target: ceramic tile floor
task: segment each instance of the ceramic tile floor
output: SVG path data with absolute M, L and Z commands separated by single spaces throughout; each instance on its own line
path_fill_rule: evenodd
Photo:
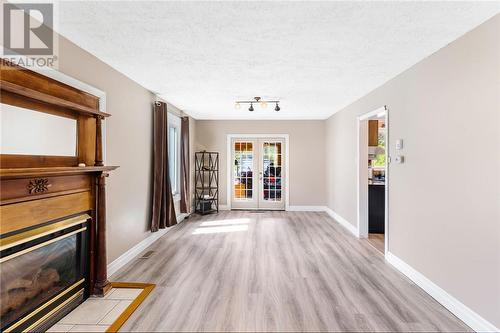
M 108 328 L 144 289 L 126 288 L 113 288 L 104 298 L 89 298 L 48 330 L 47 332 L 105 332 Z

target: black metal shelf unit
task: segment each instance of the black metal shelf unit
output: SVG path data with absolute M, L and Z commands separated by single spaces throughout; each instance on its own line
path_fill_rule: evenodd
M 215 212 L 219 211 L 218 193 L 219 181 L 219 152 L 211 152 L 203 151 L 195 153 L 195 209 L 197 213 L 204 214 Z

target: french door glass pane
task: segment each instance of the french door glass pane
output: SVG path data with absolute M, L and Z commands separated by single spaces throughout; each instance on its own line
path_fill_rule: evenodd
M 252 186 L 253 164 L 254 154 L 252 142 L 235 142 L 234 145 L 235 156 L 234 165 L 234 196 L 235 200 L 243 201 L 252 199 Z
M 263 197 L 264 201 L 281 201 L 281 174 L 282 148 L 281 142 L 263 142 L 263 156 L 262 160 L 263 166 L 263 175 L 262 179 Z

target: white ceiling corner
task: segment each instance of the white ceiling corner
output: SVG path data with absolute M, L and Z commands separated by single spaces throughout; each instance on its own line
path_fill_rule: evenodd
M 324 119 L 395 76 L 480 24 L 500 11 L 499 2 L 405 2 L 262 2 L 102 1 L 61 1 L 59 5 L 59 33 L 150 90 L 158 92 L 171 103 L 197 119 Z M 280 112 L 274 112 L 272 105 L 262 111 L 258 106 L 253 114 L 243 107 L 237 111 L 234 107 L 234 101 L 242 97 L 248 98 L 254 96 L 272 96 L 282 99 Z

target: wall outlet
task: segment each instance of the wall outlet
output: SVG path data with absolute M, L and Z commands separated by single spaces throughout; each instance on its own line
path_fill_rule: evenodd
M 395 156 L 394 161 L 396 164 L 400 164 L 404 163 L 404 156 L 400 155 L 396 155 L 398 156 Z

